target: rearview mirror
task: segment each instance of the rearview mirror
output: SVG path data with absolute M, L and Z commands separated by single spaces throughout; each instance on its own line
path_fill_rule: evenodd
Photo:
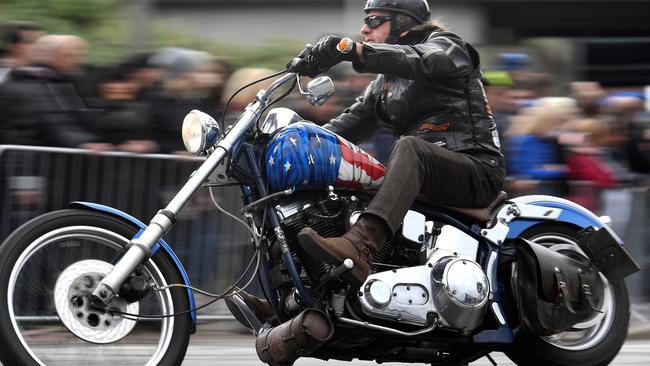
M 330 77 L 326 76 L 322 76 L 317 78 L 310 81 L 307 85 L 307 93 L 305 93 L 310 104 L 314 106 L 320 106 L 324 104 L 333 94 L 335 90 L 334 85 Z

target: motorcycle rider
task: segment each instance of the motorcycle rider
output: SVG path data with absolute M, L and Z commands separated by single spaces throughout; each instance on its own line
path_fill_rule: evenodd
M 332 35 L 324 37 L 310 50 L 298 66 L 298 72 L 312 77 L 343 61 L 351 61 L 356 71 L 379 74 L 357 101 L 324 127 L 354 143 L 368 137 L 379 128 L 381 121 L 390 125 L 399 138 L 393 145 L 382 186 L 358 221 L 341 237 L 323 238 L 310 228 L 304 228 L 298 235 L 299 241 L 315 258 L 337 266 L 347 258 L 354 260 L 354 268 L 344 273 L 343 280 L 358 288 L 369 275 L 372 258 L 380 246 L 395 233 L 408 209 L 418 196 L 439 204 L 466 208 L 487 206 L 498 194 L 502 188 L 505 172 L 498 134 L 483 88 L 478 55 L 471 45 L 430 19 L 430 12 L 426 0 L 368 0 L 364 10 L 367 14 L 361 29 L 364 41 L 358 42 Z M 267 304 L 247 295 L 245 300 L 257 310 Z
M 393 146 L 383 184 L 360 219 L 341 237 L 324 239 L 311 228 L 304 228 L 298 235 L 299 242 L 316 258 L 337 266 L 347 258 L 354 260 L 354 267 L 342 278 L 358 288 L 368 276 L 373 255 L 383 243 L 395 233 L 408 209 L 418 196 L 443 205 L 462 207 L 485 207 L 496 197 L 502 188 L 505 172 L 496 126 L 490 112 L 481 79 L 478 53 L 458 36 L 429 21 L 430 13 L 426 0 L 368 0 L 364 10 L 368 15 L 361 30 L 365 42 L 356 42 L 336 36 L 325 36 L 313 47 L 306 62 L 322 71 L 344 60 L 352 61 L 356 71 L 380 74 L 357 102 L 323 127 L 353 142 L 358 141 L 377 130 L 380 120 L 388 123 L 400 137 Z

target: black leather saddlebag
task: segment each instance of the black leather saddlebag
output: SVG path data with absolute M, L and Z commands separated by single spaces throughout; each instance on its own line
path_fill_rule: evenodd
M 588 258 L 582 258 L 574 252 L 559 253 L 539 244 L 536 244 L 518 237 L 515 244 L 517 259 L 517 266 L 515 286 L 514 292 L 517 300 L 522 327 L 532 334 L 539 335 L 552 335 L 568 329 L 575 324 L 588 320 L 595 315 L 603 296 L 603 284 L 596 268 L 591 266 Z

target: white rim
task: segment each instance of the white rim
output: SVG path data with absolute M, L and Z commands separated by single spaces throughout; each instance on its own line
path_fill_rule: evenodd
M 65 239 L 90 239 L 117 250 L 121 250 L 129 243 L 129 239 L 105 229 L 89 226 L 70 226 L 48 232 L 35 240 L 23 251 L 13 267 L 8 283 L 7 296 L 7 306 L 12 325 L 17 336 L 23 347 L 38 364 L 45 365 L 34 353 L 24 337 L 16 320 L 13 303 L 14 293 L 17 277 L 28 260 L 37 252 L 51 243 Z M 161 332 L 156 350 L 146 365 L 157 365 L 164 356 L 170 344 L 174 326 L 174 317 L 161 319 Z M 170 290 L 156 292 L 164 315 L 173 314 L 174 310 Z M 154 262 L 150 259 L 144 266 L 158 286 L 163 286 L 167 285 L 164 277 Z

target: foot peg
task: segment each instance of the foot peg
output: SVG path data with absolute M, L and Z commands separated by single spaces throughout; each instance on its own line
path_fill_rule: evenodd
M 240 324 L 253 331 L 254 334 L 257 335 L 261 332 L 263 325 L 261 321 L 257 317 L 252 309 L 251 310 L 244 300 L 239 294 L 235 294 L 235 295 L 227 297 L 225 299 L 226 304 L 231 313 Z
M 354 268 L 354 263 L 350 258 L 346 258 L 341 265 L 336 267 L 320 278 L 320 283 L 326 283 L 336 279 L 344 273 Z

